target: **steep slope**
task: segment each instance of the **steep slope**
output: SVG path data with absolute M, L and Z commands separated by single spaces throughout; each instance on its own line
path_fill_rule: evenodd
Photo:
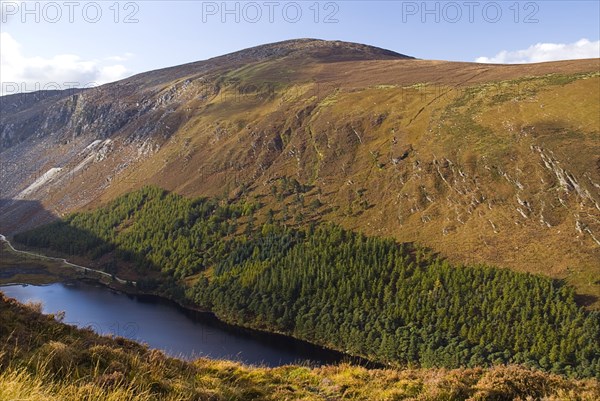
M 392 236 L 401 241 L 417 241 L 458 262 L 482 262 L 569 280 L 589 305 L 600 298 L 600 151 L 600 65 L 598 59 L 511 66 L 417 60 L 377 48 L 340 42 L 301 40 L 262 46 L 206 61 L 145 73 L 113 84 L 69 94 L 41 95 L 38 100 L 16 101 L 17 97 L 0 98 L 14 107 L 4 108 L 0 117 L 1 197 L 5 199 L 0 217 L 0 231 L 8 234 L 40 223 L 22 200 L 36 200 L 55 216 L 101 204 L 148 182 L 190 196 L 256 197 L 279 217 L 290 215 L 290 223 L 301 225 L 313 220 L 333 221 L 368 234 Z M 284 182 L 293 179 L 310 189 L 294 199 L 282 196 Z

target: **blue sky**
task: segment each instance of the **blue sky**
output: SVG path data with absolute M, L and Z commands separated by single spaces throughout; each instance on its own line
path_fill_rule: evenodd
M 150 1 L 2 1 L 2 31 L 0 80 L 3 84 L 3 93 L 13 91 L 15 86 L 7 87 L 5 82 L 19 82 L 27 89 L 50 82 L 102 83 L 140 72 L 204 59 L 260 44 L 301 37 L 342 40 L 370 44 L 420 58 L 467 61 L 506 62 L 526 62 L 589 57 L 600 57 L 600 10 L 598 1 L 324 1 L 258 1 L 254 2 Z

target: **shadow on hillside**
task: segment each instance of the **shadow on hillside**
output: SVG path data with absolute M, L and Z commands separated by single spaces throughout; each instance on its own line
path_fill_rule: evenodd
M 116 244 L 106 241 L 90 231 L 85 230 L 68 225 L 55 214 L 45 209 L 39 201 L 23 200 L 0 199 L 0 233 L 8 238 L 16 249 L 53 257 L 64 258 L 70 262 L 106 272 L 111 274 L 138 282 L 138 290 L 165 292 L 164 295 L 173 296 L 171 282 L 162 275 L 160 269 L 151 262 L 142 254 L 119 248 Z
M 593 305 L 597 302 L 598 302 L 598 297 L 595 296 L 590 294 L 575 294 L 574 298 L 576 303 L 580 306 L 585 307 L 589 307 Z
M 15 234 L 35 227 L 40 225 L 49 223 L 58 219 L 58 216 L 45 208 L 38 200 L 0 199 L 0 234 L 7 236 L 11 236 Z

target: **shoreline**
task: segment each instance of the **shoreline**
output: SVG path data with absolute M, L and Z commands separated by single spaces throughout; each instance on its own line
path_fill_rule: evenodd
M 0 242 L 5 242 L 12 251 L 16 253 L 20 253 L 26 255 L 47 260 L 59 262 L 71 267 L 81 270 L 85 272 L 90 272 L 101 275 L 112 280 L 117 281 L 119 284 L 126 285 L 130 284 L 135 285 L 138 283 L 136 281 L 126 280 L 122 279 L 115 275 L 106 272 L 75 264 L 69 261 L 65 258 L 53 257 L 35 253 L 28 251 L 20 250 L 16 249 L 8 239 L 4 235 L 0 234 Z
M 274 339 L 295 343 L 300 346 L 313 347 L 326 354 L 325 359 L 331 358 L 334 362 L 319 362 L 308 359 L 304 362 L 311 366 L 325 366 L 337 365 L 345 363 L 370 369 L 384 369 L 392 366 L 350 354 L 314 343 L 280 332 L 264 330 L 229 322 L 219 317 L 216 313 L 196 307 L 186 307 L 181 303 L 157 294 L 137 292 L 128 292 L 123 290 L 92 279 L 85 280 L 73 280 L 70 282 L 93 286 L 102 287 L 110 290 L 122 295 L 151 299 L 175 307 L 182 313 L 189 315 L 199 314 L 211 321 L 222 329 L 227 330 L 232 330 L 239 333 L 254 336 L 270 337 Z M 9 283 L 0 285 L 0 293 L 3 287 L 18 286 L 28 286 L 43 287 L 57 284 L 68 285 L 68 282 L 57 281 L 53 283 L 43 284 L 17 283 Z M 188 360 L 186 356 L 169 356 L 177 359 Z M 140 340 L 131 340 L 143 344 Z M 240 362 L 235 360 L 230 360 L 234 362 Z M 188 316 L 193 319 L 197 318 Z
M 122 294 L 138 297 L 147 297 L 156 299 L 162 302 L 170 303 L 180 309 L 185 313 L 199 313 L 207 316 L 224 326 L 252 334 L 272 336 L 294 341 L 310 346 L 319 348 L 323 351 L 339 357 L 341 363 L 349 361 L 353 364 L 369 368 L 379 369 L 392 366 L 363 357 L 354 355 L 320 344 L 308 341 L 283 332 L 256 328 L 251 326 L 237 323 L 232 323 L 210 310 L 194 304 L 184 303 L 157 293 L 141 291 L 135 287 L 137 281 L 124 280 L 104 272 L 69 262 L 64 258 L 48 256 L 27 251 L 15 249 L 10 242 L 4 235 L 0 234 L 0 242 L 6 242 L 12 251 L 38 258 L 59 262 L 71 267 L 81 270 L 100 274 L 111 281 L 107 283 L 95 278 L 88 277 L 80 279 L 74 279 L 52 283 L 42 284 L 20 283 L 8 283 L 0 285 L 0 288 L 13 285 L 24 285 L 45 286 L 57 283 L 66 284 L 70 281 L 87 284 L 99 285 Z

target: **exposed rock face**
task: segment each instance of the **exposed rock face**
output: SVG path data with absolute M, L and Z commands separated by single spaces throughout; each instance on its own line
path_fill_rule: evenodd
M 132 146 L 137 159 L 145 157 L 154 152 L 187 121 L 193 108 L 201 107 L 220 93 L 223 86 L 228 84 L 223 78 L 223 73 L 253 63 L 276 60 L 288 57 L 329 61 L 350 60 L 390 60 L 411 58 L 390 51 L 359 44 L 302 39 L 259 46 L 209 60 L 142 74 L 123 81 L 85 90 L 50 91 L 13 95 L 2 97 L 2 111 L 0 115 L 0 148 L 3 158 L 1 195 L 8 198 L 16 196 L 36 177 L 53 168 L 61 168 L 66 176 L 80 170 L 87 156 L 89 143 L 110 138 L 128 147 Z M 108 149 L 95 150 L 104 156 L 96 156 L 96 163 L 107 157 Z M 133 164 L 133 159 L 119 163 Z M 108 180 L 114 172 L 107 172 Z M 63 168 L 70 165 L 76 170 Z M 125 150 L 119 145 L 119 153 Z

